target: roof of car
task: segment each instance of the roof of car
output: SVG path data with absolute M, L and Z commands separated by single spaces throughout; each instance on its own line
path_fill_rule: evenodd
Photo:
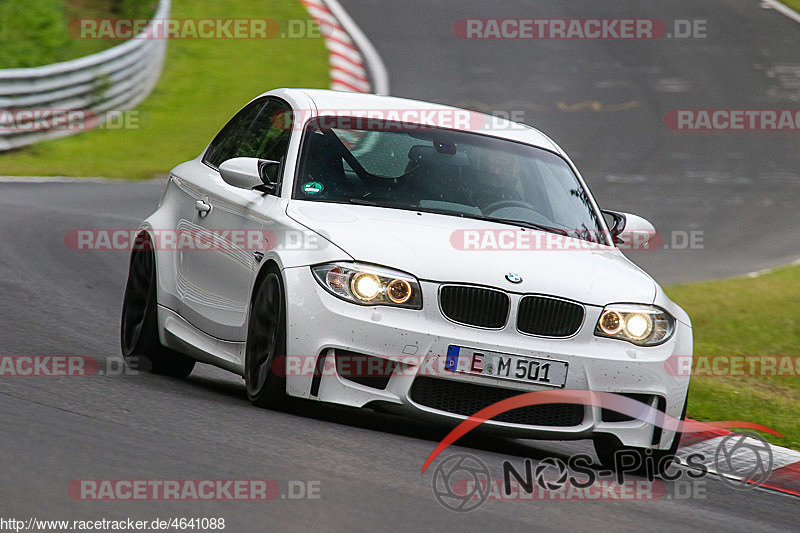
M 286 96 L 302 93 L 312 100 L 316 108 L 314 115 L 347 116 L 361 116 L 365 113 L 387 121 L 396 120 L 413 123 L 419 123 L 446 128 L 470 131 L 534 145 L 550 150 L 561 151 L 546 135 L 530 126 L 495 116 L 445 105 L 410 99 L 372 94 L 318 89 L 278 89 L 267 93 L 278 96 L 282 93 Z

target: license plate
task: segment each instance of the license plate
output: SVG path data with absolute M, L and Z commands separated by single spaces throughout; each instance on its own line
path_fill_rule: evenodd
M 555 387 L 563 387 L 566 382 L 568 363 L 549 359 L 499 353 L 456 346 L 449 346 L 445 365 L 445 369 L 449 371 L 482 376 Z

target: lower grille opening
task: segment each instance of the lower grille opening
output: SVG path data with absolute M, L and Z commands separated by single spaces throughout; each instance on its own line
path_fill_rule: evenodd
M 337 374 L 343 378 L 365 386 L 385 391 L 392 374 L 399 363 L 384 358 L 338 349 L 334 349 Z
M 416 403 L 434 409 L 460 415 L 468 416 L 496 402 L 524 393 L 520 391 L 443 379 L 426 377 L 416 377 L 411 389 L 410 398 Z M 523 407 L 511 410 L 496 416 L 492 420 L 502 422 L 527 425 L 567 427 L 580 425 L 584 419 L 584 406 L 575 404 L 547 404 Z
M 601 409 L 601 420 L 604 422 L 625 422 L 634 420 L 637 418 L 609 409 Z M 632 393 L 617 393 L 621 396 L 632 399 L 647 405 L 652 406 L 653 395 Z

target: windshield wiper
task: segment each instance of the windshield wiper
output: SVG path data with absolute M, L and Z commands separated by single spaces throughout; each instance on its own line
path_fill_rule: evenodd
M 350 198 L 349 203 L 357 205 L 374 206 L 384 206 L 387 204 L 381 204 L 377 202 L 371 200 L 367 200 L 362 198 Z
M 364 198 L 350 198 L 349 203 L 356 205 L 370 206 L 377 207 L 395 208 L 400 209 L 417 209 L 416 206 L 409 204 L 401 204 L 391 203 L 391 201 L 384 202 L 366 199 Z
M 464 215 L 467 217 L 487 221 L 518 226 L 536 230 L 559 234 L 565 236 L 570 236 L 566 230 L 538 224 L 532 222 L 514 219 L 508 219 L 493 217 L 474 215 Z
M 394 208 L 397 209 L 414 211 L 424 213 L 438 214 L 456 216 L 461 218 L 470 217 L 471 215 L 461 212 L 453 210 L 422 207 L 412 204 L 406 204 L 384 203 L 379 202 L 362 198 L 353 198 L 349 199 L 350 204 L 378 207 Z

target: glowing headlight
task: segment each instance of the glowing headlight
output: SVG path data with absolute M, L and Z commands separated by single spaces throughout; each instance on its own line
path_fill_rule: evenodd
M 619 339 L 643 346 L 651 346 L 663 343 L 671 336 L 674 330 L 674 318 L 663 310 L 653 306 L 629 304 L 616 304 L 607 306 L 600 315 L 595 330 L 595 335 Z
M 338 297 L 355 303 L 369 305 L 387 305 L 417 309 L 422 309 L 422 295 L 419 283 L 413 275 L 386 268 L 356 263 L 339 262 L 313 266 L 312 271 L 316 280 L 327 290 Z
M 631 339 L 639 341 L 647 337 L 652 330 L 652 319 L 647 315 L 637 313 L 628 316 L 625 320 L 624 325 L 625 332 Z
M 374 274 L 364 273 L 360 273 L 352 277 L 351 284 L 352 293 L 358 298 L 363 301 L 370 301 L 376 298 L 380 293 L 382 289 L 380 281 Z

